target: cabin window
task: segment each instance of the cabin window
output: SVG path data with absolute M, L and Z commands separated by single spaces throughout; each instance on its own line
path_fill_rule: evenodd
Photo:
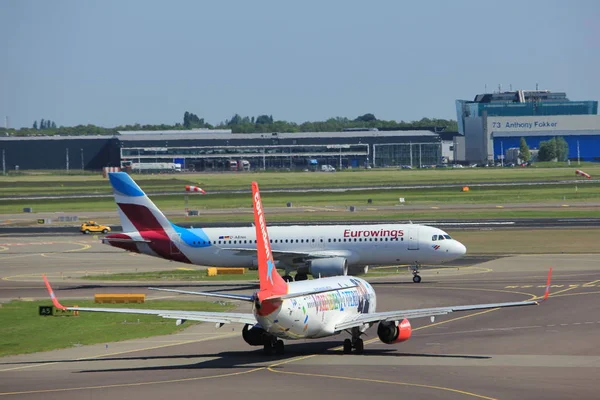
M 447 239 L 451 239 L 451 237 L 450 236 L 445 234 L 446 235 L 442 235 Z
M 272 239 L 270 239 L 270 243 L 273 243 Z
M 432 241 L 436 241 L 437 239 L 437 235 L 433 235 L 432 237 Z
M 333 241 L 330 239 L 332 238 L 328 239 L 328 243 L 329 242 Z
M 315 241 L 315 239 L 312 239 L 312 243 L 316 242 Z
M 285 243 L 288 243 L 288 239 L 285 239 Z
M 444 240 L 444 236 L 442 235 L 438 235 L 438 240 Z

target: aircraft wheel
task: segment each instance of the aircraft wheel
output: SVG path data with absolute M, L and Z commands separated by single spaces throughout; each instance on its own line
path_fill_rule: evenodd
M 357 339 L 354 345 L 356 354 L 362 354 L 364 350 L 364 343 L 362 339 Z
M 269 341 L 268 341 L 264 343 L 264 348 L 263 346 L 264 354 L 268 356 L 269 356 L 272 354 L 273 350 L 273 346 L 271 342 Z
M 282 277 L 285 282 L 292 282 L 293 280 L 293 279 L 289 274 L 288 276 L 287 274 Z
M 351 354 L 352 347 L 352 343 L 350 339 L 345 339 L 343 345 L 343 353 L 346 354 Z
M 308 276 L 305 274 L 296 274 L 295 279 L 295 281 L 303 281 L 308 279 Z
M 418 275 L 414 275 L 413 278 L 413 282 L 416 283 L 420 283 L 421 281 L 421 277 Z
M 281 355 L 285 354 L 284 353 L 284 342 L 281 340 L 277 340 L 274 347 L 275 347 L 275 350 L 276 354 Z

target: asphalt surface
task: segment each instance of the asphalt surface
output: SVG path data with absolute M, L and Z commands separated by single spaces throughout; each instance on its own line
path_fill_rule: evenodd
M 286 342 L 286 356 L 265 357 L 261 349 L 248 346 L 240 337 L 241 326 L 226 326 L 218 330 L 211 324 L 195 325 L 175 335 L 80 347 L 35 354 L 0 358 L 0 397 L 30 399 L 141 399 L 188 398 L 250 399 L 363 398 L 382 396 L 423 399 L 537 399 L 598 399 L 600 365 L 600 255 L 515 256 L 492 259 L 471 257 L 449 268 L 424 270 L 422 284 L 413 284 L 408 274 L 379 278 L 372 282 L 378 294 L 378 310 L 407 309 L 436 306 L 526 300 L 543 293 L 548 267 L 554 267 L 550 300 L 539 306 L 461 313 L 439 317 L 433 323 L 428 319 L 413 319 L 413 337 L 405 343 L 386 345 L 379 342 L 373 329 L 368 332 L 364 355 L 342 355 L 339 346 L 346 335 L 323 340 Z M 6 238 L 0 239 L 0 301 L 18 298 L 42 298 L 46 296 L 39 274 L 46 272 L 54 283 L 58 298 L 64 299 L 87 298 L 101 291 L 144 291 L 139 283 L 113 283 L 82 281 L 78 278 L 87 273 L 167 269 L 179 266 L 159 259 L 126 253 L 100 244 L 90 237 L 72 236 Z M 216 284 L 207 288 L 249 292 L 251 283 Z M 166 286 L 203 288 L 204 284 L 175 282 Z M 150 298 L 164 297 L 164 293 L 148 292 Z M 244 304 L 239 311 L 248 311 Z
M 504 228 L 521 229 L 596 227 L 600 227 L 600 218 L 520 218 L 508 219 L 499 218 L 495 219 L 448 219 L 408 220 L 389 221 L 389 223 L 409 223 L 429 225 L 445 229 L 459 230 L 466 229 L 500 229 Z M 18 226 L 0 225 L 0 237 L 11 235 L 38 235 L 71 234 L 79 232 L 79 225 L 75 224 L 61 226 L 57 225 Z M 231 222 L 211 223 L 182 223 L 177 225 L 185 227 L 242 227 L 251 225 L 244 223 Z M 342 221 L 296 221 L 287 223 L 274 223 L 273 226 L 306 225 L 320 225 L 341 224 Z M 371 221 L 355 220 L 344 220 L 343 223 L 350 225 L 379 224 L 383 221 Z M 108 224 L 114 233 L 122 231 L 122 226 Z M 92 219 L 103 218 L 97 215 L 87 218 Z

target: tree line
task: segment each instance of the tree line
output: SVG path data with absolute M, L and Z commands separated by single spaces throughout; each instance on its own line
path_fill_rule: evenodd
M 338 132 L 347 129 L 354 129 L 363 128 L 384 130 L 405 129 L 435 129 L 439 131 L 458 131 L 457 122 L 453 120 L 422 118 L 421 120 L 408 122 L 391 120 L 379 120 L 371 113 L 361 115 L 354 119 L 343 117 L 330 118 L 324 121 L 308 121 L 300 124 L 283 120 L 275 120 L 272 115 L 244 116 L 235 114 L 229 119 L 214 125 L 209 124 L 204 119 L 193 113 L 186 111 L 183 116 L 183 120 L 174 124 L 159 124 L 155 125 L 145 124 L 122 125 L 111 128 L 102 127 L 95 125 L 59 126 L 53 121 L 42 119 L 39 124 L 35 120 L 32 128 L 10 129 L 0 128 L 0 133 L 18 136 L 51 135 L 62 135 L 66 136 L 79 135 L 115 135 L 119 131 L 154 130 L 185 130 L 202 128 L 215 129 L 231 129 L 233 133 L 308 132 Z

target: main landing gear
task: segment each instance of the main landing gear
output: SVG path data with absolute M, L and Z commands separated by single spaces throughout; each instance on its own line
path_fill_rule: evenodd
M 421 278 L 419 274 L 419 266 L 421 266 L 417 263 L 414 264 L 416 265 L 413 265 L 409 266 L 409 270 L 412 271 L 413 277 L 413 282 L 415 283 L 419 283 L 421 282 Z
M 309 279 L 308 278 L 307 274 L 305 274 L 297 273 L 294 278 L 287 273 L 282 277 L 285 282 L 301 281 Z
M 359 336 L 363 333 L 359 329 L 353 328 L 351 333 L 353 338 L 349 339 L 345 339 L 343 345 L 343 354 L 351 354 L 353 347 L 356 354 L 362 354 L 364 350 L 364 344 L 363 340 Z
M 265 343 L 264 341 L 263 347 L 265 355 L 272 355 L 273 351 L 278 355 L 283 355 L 284 353 L 284 342 L 281 340 L 274 337 L 268 337 L 270 338 L 266 338 Z

